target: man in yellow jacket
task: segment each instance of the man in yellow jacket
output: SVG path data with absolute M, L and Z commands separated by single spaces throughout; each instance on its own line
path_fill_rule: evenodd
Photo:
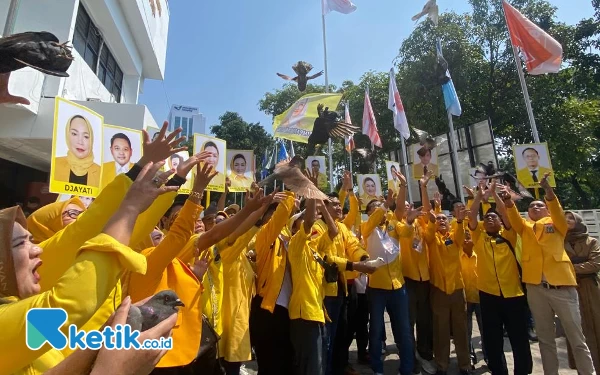
M 580 374 L 586 375 L 595 374 L 592 358 L 582 330 L 574 268 L 564 248 L 564 242 L 568 227 L 563 210 L 548 180 L 550 173 L 546 173 L 539 182 L 545 193 L 545 201 L 532 201 L 528 209 L 529 220 L 523 219 L 511 199 L 505 200 L 510 224 L 522 238 L 522 281 L 526 284 L 528 302 L 535 321 L 544 372 L 549 375 L 558 375 L 559 364 L 556 349 L 554 319 L 555 313 L 560 319 L 574 354 L 577 369 Z
M 128 172 L 134 164 L 131 160 L 132 153 L 133 151 L 129 137 L 122 133 L 118 133 L 112 136 L 110 150 L 114 161 L 107 162 L 103 164 L 101 189 L 110 183 L 117 175 Z
M 539 182 L 545 174 L 551 172 L 551 169 L 539 165 L 539 153 L 535 148 L 530 147 L 523 149 L 522 157 L 526 164 L 526 167 L 517 171 L 517 179 L 527 188 L 532 188 L 540 186 Z M 555 185 L 554 177 L 550 177 L 550 184 Z

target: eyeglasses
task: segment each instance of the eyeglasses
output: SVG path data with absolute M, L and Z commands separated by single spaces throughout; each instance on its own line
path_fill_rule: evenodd
M 74 209 L 70 209 L 63 212 L 63 214 L 61 215 L 70 217 L 72 219 L 77 219 L 77 217 L 83 213 L 83 211 Z

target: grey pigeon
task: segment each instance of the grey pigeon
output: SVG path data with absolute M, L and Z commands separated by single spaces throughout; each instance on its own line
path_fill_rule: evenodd
M 174 313 L 178 313 L 178 306 L 185 306 L 174 291 L 170 290 L 163 290 L 155 295 L 140 307 L 132 305 L 130 308 L 127 319 L 127 324 L 130 324 L 132 330 L 145 331 L 155 326 L 172 315 Z

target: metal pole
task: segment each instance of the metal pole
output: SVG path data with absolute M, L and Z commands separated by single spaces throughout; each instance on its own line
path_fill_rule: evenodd
M 326 15 L 322 14 L 322 30 L 323 36 L 324 58 L 324 64 L 325 86 L 325 92 L 329 94 L 328 66 L 327 68 L 327 53 L 326 30 L 325 16 Z M 330 192 L 334 192 L 333 173 L 333 159 L 332 155 L 333 151 L 332 141 L 329 137 L 328 144 L 329 171 L 329 178 Z
M 349 155 L 349 160 L 350 164 L 349 171 L 352 177 L 353 175 L 353 163 L 352 154 L 352 150 L 350 150 Z
M 456 140 L 455 131 L 453 124 L 452 115 L 449 110 L 447 111 L 449 123 L 449 132 L 451 140 L 452 152 L 452 156 L 454 163 L 454 168 L 456 173 L 455 175 L 457 183 L 458 181 L 457 188 L 458 192 L 462 201 L 465 202 L 464 197 L 462 177 L 461 175 L 460 166 L 458 162 L 457 144 Z
M 403 136 L 401 134 L 400 139 L 401 137 L 402 159 L 402 164 L 404 167 L 404 175 L 407 181 L 408 199 L 409 202 L 413 202 L 412 197 L 412 193 L 410 181 L 410 174 L 408 164 L 407 154 L 405 140 Z
M 11 0 L 8 11 L 7 16 L 7 18 L 4 27 L 3 33 L 3 37 L 6 37 L 13 34 L 14 30 L 14 27 L 17 15 L 17 9 L 19 5 L 20 1 L 21 0 Z
M 540 141 L 535 121 L 527 88 L 523 71 L 522 66 L 519 61 L 518 54 L 516 47 L 511 43 L 516 67 L 522 89 L 523 94 L 528 116 L 532 131 L 533 137 L 535 143 L 540 143 Z

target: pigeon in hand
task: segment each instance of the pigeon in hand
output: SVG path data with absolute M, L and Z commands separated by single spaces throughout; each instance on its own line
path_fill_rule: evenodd
M 436 0 L 428 0 L 426 4 L 424 6 L 421 12 L 411 18 L 413 21 L 417 21 L 422 17 L 426 15 L 430 18 L 436 27 L 437 27 L 438 23 L 438 15 L 439 9 L 437 3 L 436 5 Z
M 296 77 L 292 77 L 279 73 L 275 73 L 280 77 L 286 80 L 289 80 L 297 82 L 299 92 L 304 92 L 306 88 L 308 80 L 311 80 L 317 78 L 322 75 L 325 71 L 321 71 L 311 76 L 308 76 L 308 73 L 314 68 L 309 62 L 300 61 L 295 64 L 292 68 L 297 75 Z
M 345 139 L 345 137 L 349 137 L 360 130 L 359 126 L 340 121 L 340 117 L 338 113 L 334 111 L 329 111 L 328 107 L 323 108 L 323 104 L 318 104 L 317 109 L 319 115 L 315 120 L 312 131 L 308 139 L 308 144 L 306 150 L 305 157 L 314 155 L 316 145 L 321 145 L 326 144 L 330 138 L 335 137 Z
M 156 294 L 142 305 L 140 306 L 131 305 L 126 322 L 131 326 L 132 331 L 145 331 L 155 326 L 164 320 L 168 318 L 173 314 L 178 312 L 178 306 L 184 307 L 185 306 L 174 291 L 170 290 L 164 290 Z
M 509 192 L 513 200 L 519 200 L 525 198 L 534 199 L 534 198 L 524 185 L 514 176 L 507 172 L 499 171 L 492 175 L 487 175 L 482 179 L 497 179 L 504 182 L 509 188 Z M 514 186 L 518 192 L 518 193 L 513 190 Z
M 301 156 L 297 155 L 292 158 L 282 161 L 275 166 L 274 173 L 270 175 L 258 183 L 258 187 L 262 187 L 268 185 L 275 180 L 280 180 L 284 183 L 286 187 L 297 195 L 309 199 L 327 200 L 330 198 L 321 191 L 318 188 L 308 177 L 304 175 L 302 169 L 304 165 L 304 160 Z

